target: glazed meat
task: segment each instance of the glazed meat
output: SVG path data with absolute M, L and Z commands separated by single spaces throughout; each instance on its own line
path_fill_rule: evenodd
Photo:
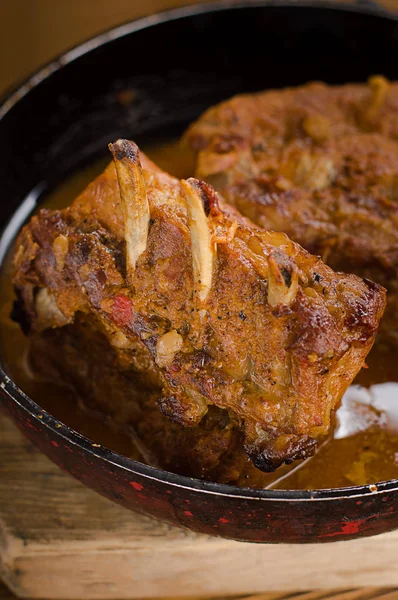
M 396 318 L 398 307 L 398 83 L 390 83 L 382 77 L 372 77 L 367 85 L 348 85 L 333 88 L 317 82 L 300 88 L 264 92 L 259 94 L 238 96 L 207 111 L 188 131 L 185 139 L 196 152 L 196 176 L 205 179 L 224 195 L 225 199 L 256 223 L 269 230 L 282 231 L 312 253 L 320 255 L 333 269 L 354 273 L 378 282 L 388 289 L 389 305 L 381 325 L 384 340 L 398 344 L 398 322 Z
M 148 163 L 142 169 L 137 147 L 124 139 L 110 145 L 114 161 L 67 210 L 59 211 L 43 210 L 24 228 L 17 242 L 14 282 L 26 327 L 33 333 L 84 322 L 103 335 L 113 349 L 119 369 L 139 373 L 149 388 L 161 391 L 158 403 L 161 413 L 181 427 L 194 428 L 210 417 L 209 406 L 226 412 L 229 426 L 238 432 L 241 445 L 258 469 L 269 472 L 284 463 L 312 455 L 318 441 L 329 432 L 332 412 L 361 366 L 373 343 L 385 303 L 384 290 L 366 279 L 336 273 L 283 234 L 266 232 L 254 226 L 221 203 L 210 185 L 195 179 L 177 181 Z
M 243 486 L 263 488 L 269 484 L 273 475 L 257 470 L 244 450 L 242 430 L 230 418 L 226 410 L 211 406 L 199 425 L 192 427 L 183 427 L 163 416 L 159 409 L 158 402 L 162 388 L 151 385 L 144 374 L 137 373 L 129 360 L 121 361 L 120 350 L 111 346 L 108 339 L 86 315 L 77 315 L 73 324 L 33 334 L 30 341 L 29 366 L 34 375 L 72 388 L 74 396 L 88 418 L 102 421 L 116 435 L 125 434 L 131 441 L 131 450 L 123 449 L 127 455 L 163 469 L 197 478 Z

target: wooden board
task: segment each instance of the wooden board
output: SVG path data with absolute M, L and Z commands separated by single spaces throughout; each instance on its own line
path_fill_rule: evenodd
M 101 497 L 61 471 L 27 441 L 4 414 L 0 414 L 0 572 L 11 589 L 19 596 L 48 599 L 100 599 L 237 595 L 278 591 L 282 595 L 287 592 L 312 589 L 343 589 L 371 586 L 378 587 L 398 587 L 398 570 L 396 564 L 398 553 L 398 531 L 374 538 L 322 545 L 261 545 L 242 543 L 199 535 L 129 512 Z
M 318 591 L 300 592 L 291 594 L 287 594 L 275 592 L 267 592 L 259 594 L 246 596 L 239 596 L 195 597 L 190 596 L 188 600 L 219 600 L 292 600 L 292 596 L 296 600 L 370 600 L 376 598 L 379 600 L 398 600 L 398 590 L 386 588 L 361 588 L 363 589 L 331 591 Z M 16 596 L 5 586 L 0 583 L 0 600 L 16 600 Z

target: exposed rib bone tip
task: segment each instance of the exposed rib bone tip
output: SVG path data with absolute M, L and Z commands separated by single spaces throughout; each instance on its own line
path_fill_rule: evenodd
M 284 277 L 280 267 L 273 256 L 271 254 L 268 258 L 269 269 L 268 280 L 268 304 L 274 308 L 281 305 L 289 306 L 294 300 L 297 294 L 298 288 L 298 273 L 296 265 L 291 265 L 292 269 L 288 272 L 286 269 L 286 277 Z M 289 281 L 285 281 L 287 277 Z
M 197 190 L 203 206 L 206 216 L 212 215 L 213 216 L 218 216 L 222 214 L 222 212 L 219 206 L 219 202 L 217 193 L 212 186 L 204 181 L 199 180 L 195 178 L 190 178 L 186 181 L 190 184 Z
M 147 247 L 150 213 L 144 177 L 139 158 L 139 151 L 137 145 L 128 140 L 120 139 L 109 145 L 115 164 L 119 184 L 122 208 L 124 219 L 127 262 L 127 274 L 130 279 L 136 267 L 137 260 Z
M 108 145 L 108 147 L 112 154 L 115 159 L 120 161 L 126 158 L 139 165 L 140 165 L 139 155 L 139 151 L 138 147 L 134 142 L 124 139 L 118 139 L 117 141 Z
M 213 271 L 215 249 L 215 245 L 212 239 L 212 234 L 210 230 L 201 193 L 201 189 L 198 185 L 198 181 L 194 179 L 182 180 L 181 184 L 185 197 L 187 207 L 189 228 L 191 234 L 193 267 L 194 273 L 195 287 L 200 301 L 204 302 L 209 294 L 211 287 Z

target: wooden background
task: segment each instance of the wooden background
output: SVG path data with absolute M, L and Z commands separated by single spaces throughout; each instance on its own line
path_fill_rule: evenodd
M 38 66 L 43 64 L 58 54 L 104 30 L 136 18 L 171 8 L 203 2 L 207 0 L 0 0 L 0 93 L 15 82 L 26 76 Z
M 20 80 L 36 68 L 72 46 L 106 29 L 135 18 L 170 8 L 207 1 L 205 0 L 0 0 L 0 93 L 15 82 Z M 382 5 L 392 10 L 398 10 L 398 0 L 379 0 Z
M 0 0 L 0 93 L 26 76 L 36 68 L 70 47 L 104 30 L 134 18 L 169 8 L 190 4 L 199 0 Z M 380 600 L 398 600 L 398 591 L 383 588 L 383 577 L 380 571 L 380 584 L 376 574 L 373 580 L 380 587 L 334 592 L 323 591 L 313 592 L 270 592 L 245 598 L 249 600 L 280 600 L 293 597 L 299 600 L 319 600 L 327 598 L 337 600 L 368 600 L 376 597 Z M 28 450 L 36 457 L 42 473 L 51 473 L 51 481 L 56 485 L 60 477 L 63 485 L 68 486 L 69 479 L 33 450 Z M 384 548 L 375 538 L 374 544 L 376 564 L 384 552 L 390 550 L 389 563 L 395 566 L 394 550 L 388 542 Z M 82 499 L 88 494 L 88 507 L 98 497 L 75 482 L 70 487 L 78 489 Z M 67 506 L 64 506 L 64 515 L 57 515 L 65 524 L 65 532 L 70 527 L 71 521 Z M 0 475 L 4 489 L 9 487 L 11 480 L 5 480 L 6 469 L 1 469 L 4 453 L 0 458 Z M 12 476 L 13 494 L 22 493 L 23 485 L 18 489 L 18 474 L 14 471 Z M 12 594 L 0 583 L 0 600 L 12 600 Z M 398 10 L 398 0 L 381 0 L 383 5 L 392 10 Z M 48 588 L 51 580 L 50 573 L 47 581 L 36 581 L 36 585 L 46 586 L 46 598 L 52 597 Z M 37 490 L 29 489 L 30 503 L 26 506 L 26 510 L 32 509 Z M 322 587 L 327 587 L 328 574 L 334 565 L 325 563 L 324 581 Z M 24 446 L 16 431 L 10 438 L 17 440 L 22 450 L 18 460 L 20 467 Z M 281 561 L 280 570 L 282 579 L 284 570 L 287 578 L 289 567 Z M 235 574 L 231 572 L 239 581 L 239 559 L 235 559 Z M 192 577 L 206 578 L 205 574 L 197 573 L 192 565 Z M 371 576 L 371 568 L 366 568 L 364 573 L 367 582 Z M 116 506 L 111 505 L 109 511 L 120 511 Z M 256 568 L 267 569 L 267 563 Z M 190 585 L 188 595 L 195 593 Z M 0 438 L 6 434 L 4 428 L 0 433 Z M 398 545 L 395 549 L 395 560 L 398 555 Z M 240 544 L 243 554 L 247 550 Z M 230 585 L 228 594 L 234 593 Z M 14 510 L 14 516 L 18 521 L 18 516 Z M 13 502 L 8 495 L 8 503 Z M 188 548 L 187 555 L 193 550 Z M 358 551 L 353 549 L 353 556 Z M 36 587 L 35 596 L 39 595 Z M 301 575 L 301 591 L 303 585 Z M 314 560 L 319 561 L 314 554 Z M 100 503 L 106 501 L 98 499 Z M 361 558 L 359 550 L 359 564 Z

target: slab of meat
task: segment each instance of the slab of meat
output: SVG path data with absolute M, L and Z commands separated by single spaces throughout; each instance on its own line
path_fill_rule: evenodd
M 240 443 L 259 470 L 271 471 L 283 463 L 310 456 L 330 428 L 331 413 L 361 366 L 373 343 L 385 303 L 384 290 L 366 279 L 336 273 L 281 233 L 269 233 L 254 226 L 226 206 L 220 205 L 216 193 L 208 184 L 194 179 L 178 181 L 148 164 L 142 169 L 137 147 L 124 139 L 110 145 L 114 161 L 69 208 L 61 211 L 41 210 L 22 231 L 16 246 L 14 282 L 25 327 L 33 333 L 84 322 L 107 338 L 120 369 L 140 373 L 148 387 L 161 391 L 158 403 L 161 413 L 182 427 L 195 428 L 209 415 L 209 406 L 226 412 L 230 426 L 240 432 Z
M 255 467 L 244 450 L 243 433 L 226 410 L 211 406 L 199 425 L 190 428 L 182 426 L 163 416 L 159 409 L 158 402 L 162 389 L 147 381 L 146 373 L 136 373 L 129 360 L 120 361 L 120 349 L 111 346 L 108 339 L 86 315 L 77 315 L 73 323 L 64 327 L 44 330 L 31 336 L 29 351 L 29 365 L 32 372 L 43 379 L 66 384 L 72 391 L 81 409 L 88 418 L 102 421 L 116 435 L 123 435 L 131 439 L 131 452 L 124 448 L 126 454 L 156 467 L 188 476 L 241 486 L 263 488 L 269 484 L 275 476 L 271 473 L 264 473 Z
M 312 253 L 320 255 L 334 269 L 358 274 L 376 281 L 388 289 L 389 305 L 381 325 L 383 340 L 398 344 L 398 149 L 398 83 L 391 83 L 379 76 L 370 79 L 368 85 L 346 85 L 334 88 L 321 83 L 314 83 L 298 88 L 238 96 L 207 111 L 188 131 L 185 139 L 196 152 L 196 176 L 205 179 L 221 192 L 226 200 L 255 222 L 268 230 L 282 231 Z

